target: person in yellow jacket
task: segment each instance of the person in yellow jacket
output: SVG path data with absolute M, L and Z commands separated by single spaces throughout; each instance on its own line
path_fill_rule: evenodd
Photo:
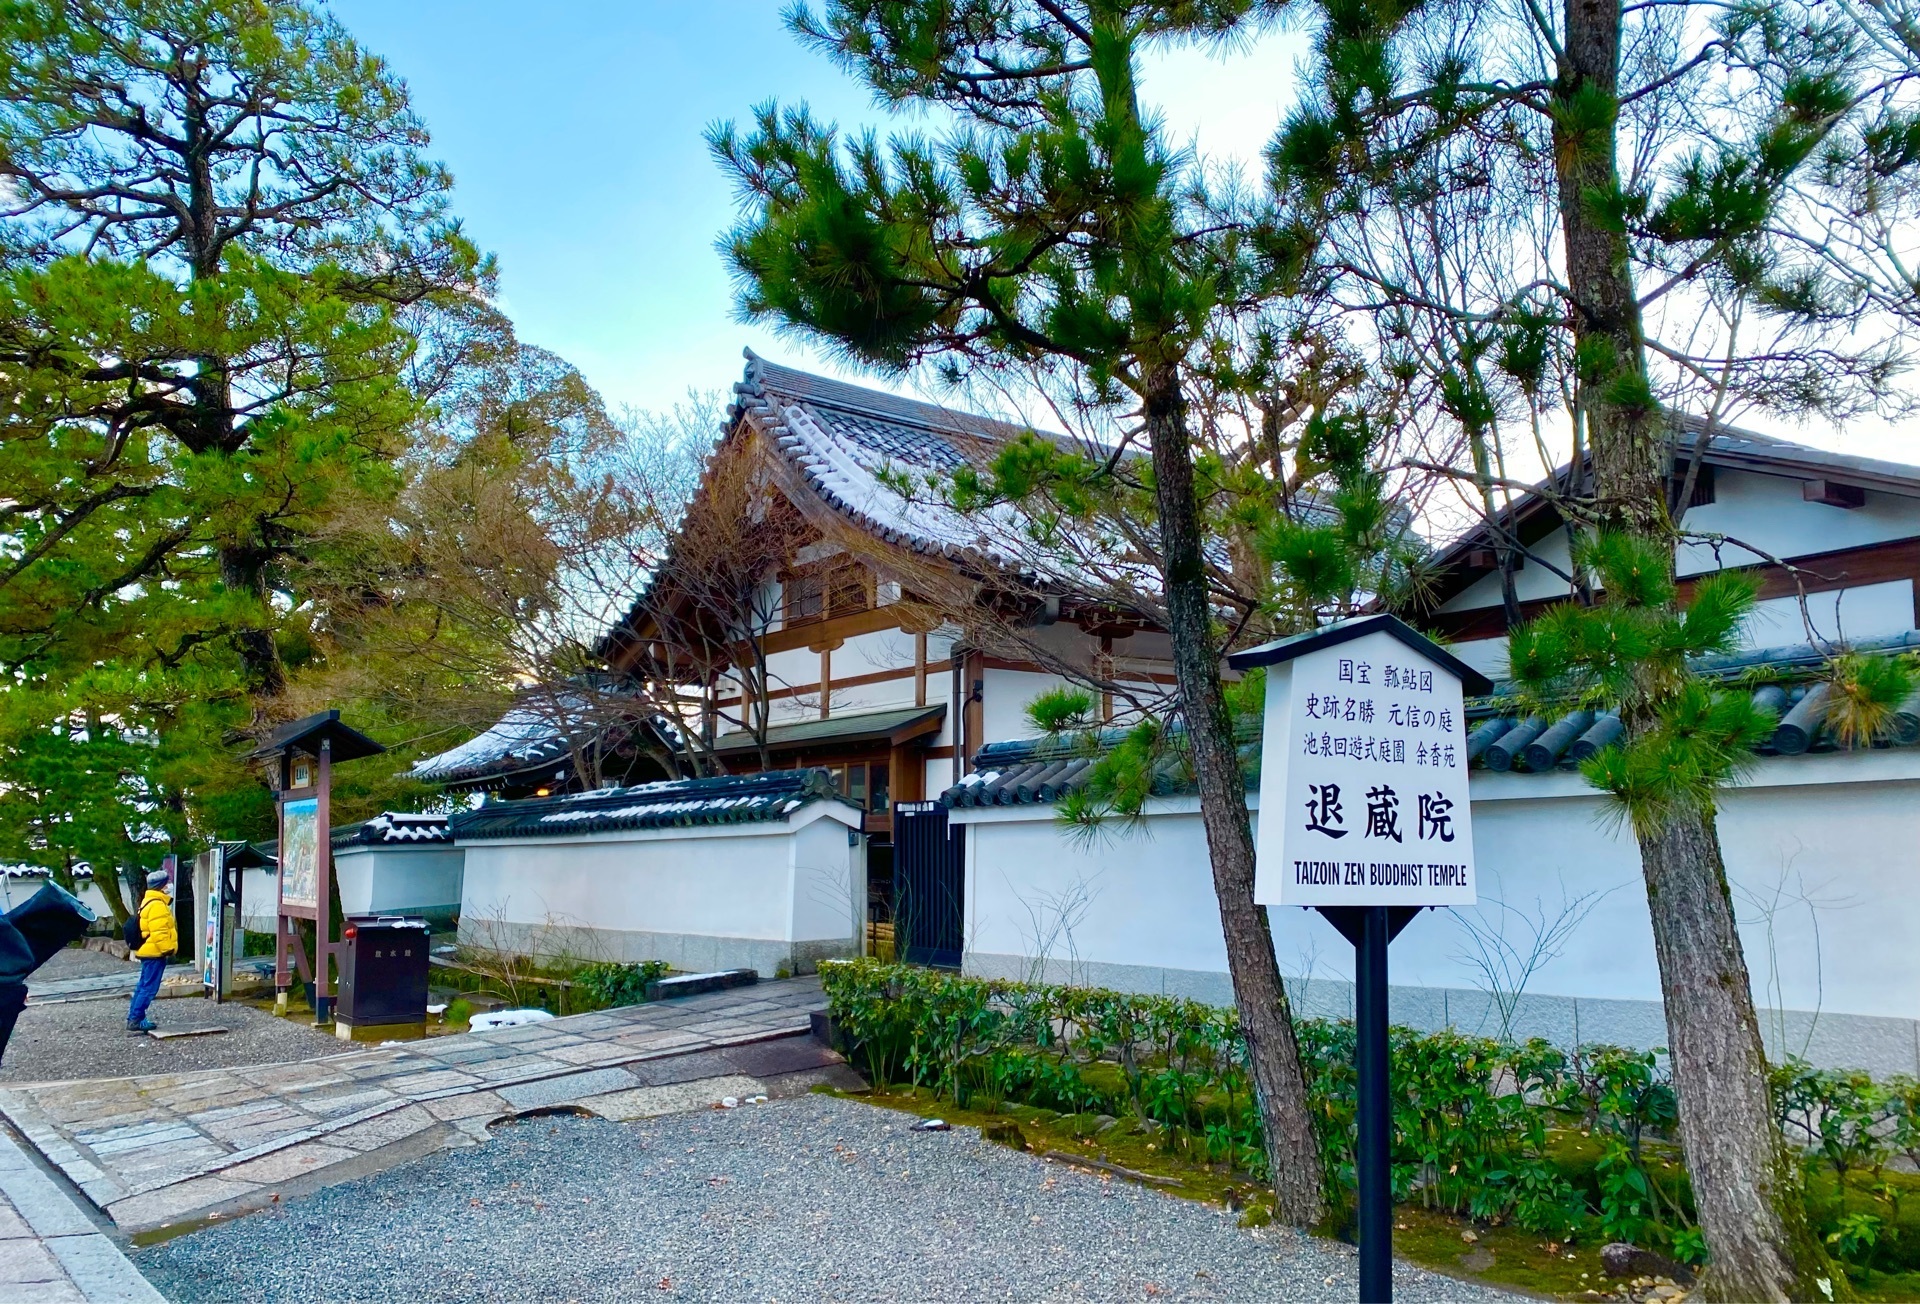
M 161 869 L 147 875 L 147 888 L 137 913 L 143 938 L 142 944 L 132 954 L 141 961 L 141 971 L 129 1008 L 127 1023 L 129 1032 L 151 1031 L 156 1026 L 147 1016 L 148 1009 L 158 992 L 167 963 L 179 946 L 172 896 L 166 890 L 171 880 L 168 871 Z

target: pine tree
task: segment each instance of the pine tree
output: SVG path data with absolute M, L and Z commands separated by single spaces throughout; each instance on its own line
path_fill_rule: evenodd
M 750 130 L 717 129 L 713 148 L 738 181 L 747 215 L 724 243 L 740 282 L 742 311 L 813 333 L 867 365 L 897 372 L 931 356 L 954 378 L 982 370 L 1051 377 L 1089 403 L 1137 422 L 1163 612 L 1173 643 L 1185 750 L 1197 783 L 1234 989 L 1260 1095 L 1279 1210 L 1292 1223 L 1314 1224 L 1325 1210 L 1297 1046 L 1264 911 L 1252 902 L 1253 838 L 1219 660 L 1230 632 L 1216 625 L 1205 496 L 1218 465 L 1197 454 L 1191 395 L 1206 366 L 1208 340 L 1298 291 L 1310 238 L 1242 194 L 1208 192 L 1196 163 L 1170 146 L 1141 103 L 1136 60 L 1148 44 L 1230 33 L 1257 15 L 1258 5 L 1228 2 L 1191 5 L 1013 0 L 888 4 L 852 0 L 794 18 L 800 33 L 863 78 L 886 103 L 935 106 L 958 121 L 946 138 L 843 139 L 801 109 L 760 108 Z M 1021 495 L 1017 466 L 1001 465 L 984 492 Z M 1056 461 L 1042 451 L 1046 492 L 1071 492 Z
M 62 257 L 123 264 L 124 271 L 70 272 L 54 292 L 79 298 L 130 293 L 155 315 L 131 322 L 151 351 L 116 354 L 111 373 L 59 342 L 57 321 L 16 323 L 42 372 L 66 368 L 78 380 L 122 383 L 126 397 L 96 412 L 115 457 L 47 475 L 35 502 L 45 550 L 29 554 L 42 574 L 60 569 L 75 523 L 110 508 L 136 513 L 154 494 L 122 474 L 156 436 L 205 476 L 227 478 L 231 506 L 199 522 L 147 531 L 100 578 L 110 586 L 77 591 L 86 616 L 129 584 L 147 582 L 177 552 L 210 542 L 233 619 L 222 636 L 238 653 L 261 703 L 285 687 L 268 588 L 290 536 L 261 499 L 244 507 L 248 459 L 302 457 L 281 445 L 286 416 L 343 384 L 373 385 L 394 375 L 391 354 L 375 348 L 360 368 L 316 376 L 341 329 L 374 328 L 397 306 L 483 285 L 490 270 L 446 215 L 450 177 L 420 154 L 427 136 L 408 106 L 406 88 L 329 17 L 303 2 L 240 0 L 79 0 L 0 8 L 0 246 L 13 264 L 48 269 Z M 391 441 L 404 423 L 388 419 L 358 436 L 362 443 Z M 102 282 L 119 274 L 122 291 Z
M 1719 1299 L 1819 1298 L 1847 1288 L 1807 1226 L 1795 1168 L 1771 1119 L 1763 1051 L 1714 825 L 1712 789 L 1730 773 L 1756 725 L 1682 673 L 1677 658 L 1737 606 L 1731 589 L 1706 591 L 1683 616 L 1672 574 L 1692 473 L 1726 411 L 1746 407 L 1847 416 L 1886 400 L 1901 358 L 1897 340 L 1862 345 L 1845 334 L 1874 294 L 1801 217 L 1859 178 L 1857 143 L 1878 141 L 1884 187 L 1898 183 L 1910 121 L 1897 79 L 1855 69 L 1858 42 L 1843 22 L 1805 7 L 1647 5 L 1569 0 L 1559 9 L 1340 0 L 1323 6 L 1312 93 L 1272 145 L 1273 184 L 1295 203 L 1328 216 L 1327 263 L 1372 316 L 1388 364 L 1430 372 L 1447 408 L 1471 435 L 1518 411 L 1538 431 L 1541 412 L 1563 405 L 1575 447 L 1568 480 L 1547 489 L 1580 540 L 1570 592 L 1604 591 L 1595 613 L 1569 608 L 1514 639 L 1514 671 L 1540 680 L 1568 674 L 1621 711 L 1628 744 L 1591 775 L 1620 795 L 1640 848 L 1661 971 L 1682 1137 L 1711 1263 L 1701 1291 Z M 1468 195 L 1478 204 L 1493 255 L 1477 264 L 1442 263 L 1452 243 L 1422 244 L 1411 261 L 1390 251 Z M 1682 439 L 1669 412 L 1696 404 L 1706 419 Z M 1422 331 L 1454 347 L 1423 351 Z

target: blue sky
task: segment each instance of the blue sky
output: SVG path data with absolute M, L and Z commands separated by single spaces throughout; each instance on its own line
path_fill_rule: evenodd
M 384 56 L 412 88 L 416 109 L 434 134 L 433 151 L 456 175 L 456 205 L 474 239 L 501 258 L 503 302 L 524 338 L 567 357 L 614 403 L 668 408 L 692 387 L 724 389 L 740 377 L 742 347 L 797 365 L 836 369 L 797 339 L 733 321 L 731 286 L 713 241 L 734 217 L 730 185 L 707 153 L 701 132 L 718 119 L 741 118 L 767 97 L 811 102 L 819 116 L 847 123 L 881 120 L 860 85 L 789 36 L 774 0 L 574 0 L 540 5 L 489 0 L 336 0 L 331 7 L 365 47 Z M 1276 124 L 1291 81 L 1299 37 L 1277 36 L 1227 59 L 1184 50 L 1156 60 L 1151 83 L 1180 111 L 1169 120 L 1210 152 L 1253 157 Z
M 586 0 L 528 4 L 523 0 L 333 0 L 332 9 L 367 48 L 384 56 L 412 88 L 415 104 L 457 181 L 455 204 L 474 240 L 501 258 L 503 303 L 525 339 L 553 350 L 580 368 L 611 402 L 665 410 L 695 388 L 724 390 L 740 377 L 743 346 L 780 361 L 859 378 L 795 337 L 734 321 L 730 281 L 713 242 L 735 216 L 731 186 L 707 153 L 702 132 L 716 120 L 741 119 L 766 98 L 810 102 L 819 117 L 853 125 L 885 120 L 857 82 L 793 39 L 780 20 L 781 0 Z M 1159 103 L 1173 132 L 1212 159 L 1254 164 L 1290 101 L 1306 37 L 1296 30 L 1224 54 L 1187 49 L 1157 54 L 1144 67 L 1146 98 Z M 1748 424 L 1805 442 L 1909 461 L 1920 421 L 1861 420 L 1844 432 L 1814 424 L 1799 428 L 1749 417 Z

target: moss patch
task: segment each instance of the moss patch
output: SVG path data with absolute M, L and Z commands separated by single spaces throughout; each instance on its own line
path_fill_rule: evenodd
M 1038 1154 L 1078 1155 L 1178 1183 L 1152 1186 L 1173 1195 L 1238 1209 L 1242 1226 L 1262 1226 L 1272 1221 L 1272 1192 L 1247 1175 L 1190 1159 L 1168 1148 L 1165 1134 L 1120 1119 L 1104 1131 L 1083 1135 L 1089 1115 L 1065 1115 L 1025 1106 L 961 1108 L 924 1090 L 890 1086 L 851 1096 L 870 1104 L 979 1129 L 986 1139 Z M 1449 1213 L 1409 1204 L 1396 1208 L 1394 1249 L 1399 1257 L 1439 1273 L 1539 1295 L 1578 1300 L 1612 1292 L 1620 1284 L 1604 1276 L 1596 1244 L 1561 1243 L 1509 1226 L 1488 1227 Z

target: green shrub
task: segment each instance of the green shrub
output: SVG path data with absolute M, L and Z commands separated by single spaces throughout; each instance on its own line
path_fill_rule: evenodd
M 1389 1033 L 1395 1198 L 1556 1237 L 1580 1234 L 1664 1247 L 1695 1263 L 1704 1251 L 1675 1137 L 1676 1101 L 1660 1053 L 1592 1045 L 1570 1055 L 1539 1039 L 1518 1045 L 1447 1030 L 1426 1035 L 1397 1027 Z M 965 1107 L 976 1099 L 1074 1114 L 1104 1114 L 1158 1124 L 1181 1154 L 1265 1177 L 1262 1131 L 1235 1011 L 1172 998 L 979 978 L 867 959 L 823 963 L 819 969 L 834 1021 L 853 1044 L 856 1062 L 874 1082 L 928 1088 Z M 1774 1074 L 1781 1126 L 1809 1157 L 1809 1210 L 1831 1249 L 1857 1269 L 1911 1270 L 1919 1255 L 1920 1179 L 1886 1170 L 1895 1155 L 1920 1160 L 1920 1085 L 1903 1078 L 1887 1084 L 1790 1063 Z M 1296 1024 L 1330 1199 L 1347 1210 L 1353 1202 L 1356 1086 L 1351 1023 L 1303 1019 Z
M 661 961 L 651 960 L 634 964 L 599 962 L 583 965 L 573 976 L 574 985 L 584 989 L 602 1006 L 622 1006 L 643 1003 L 647 998 L 647 987 L 670 972 L 670 966 Z

